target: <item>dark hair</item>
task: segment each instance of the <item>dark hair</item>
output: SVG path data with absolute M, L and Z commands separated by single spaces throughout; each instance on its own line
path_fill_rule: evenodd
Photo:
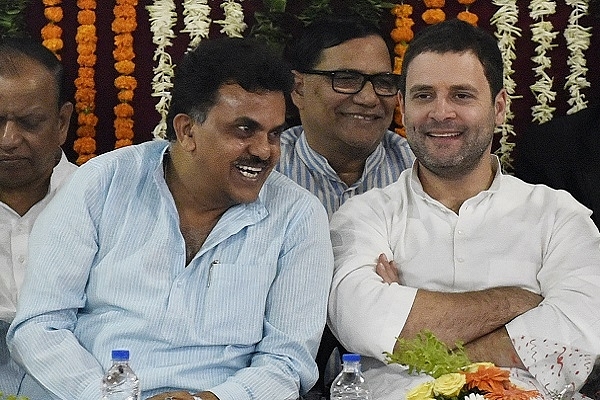
M 302 30 L 296 40 L 292 41 L 286 49 L 285 54 L 286 58 L 290 63 L 293 69 L 300 71 L 312 70 L 319 61 L 324 49 L 330 48 L 336 46 L 352 39 L 361 38 L 373 35 L 381 37 L 386 43 L 390 57 L 390 63 L 392 59 L 389 42 L 379 29 L 374 25 L 364 19 L 350 15 L 340 16 L 328 15 L 314 21 Z
M 402 68 L 403 73 L 400 79 L 400 92 L 405 95 L 406 88 L 406 73 L 413 59 L 420 54 L 427 52 L 432 52 L 441 54 L 450 52 L 454 53 L 473 52 L 481 63 L 492 94 L 493 100 L 503 87 L 503 63 L 501 51 L 495 38 L 484 30 L 457 19 L 452 19 L 438 24 L 429 26 L 418 32 L 409 44 L 403 59 Z
M 19 72 L 18 59 L 24 57 L 32 60 L 40 64 L 54 76 L 58 96 L 56 105 L 60 108 L 67 100 L 64 78 L 64 69 L 61 63 L 55 55 L 40 42 L 27 37 L 5 37 L 0 40 L 0 75 L 17 75 Z
M 217 101 L 218 90 L 224 85 L 231 84 L 239 84 L 244 90 L 255 93 L 270 91 L 281 92 L 287 97 L 290 93 L 293 86 L 293 78 L 289 66 L 269 48 L 267 44 L 256 39 L 223 37 L 201 41 L 197 47 L 186 54 L 175 70 L 173 82 L 172 97 L 167 118 L 167 127 L 166 136 L 169 141 L 177 140 L 173 125 L 173 119 L 177 114 L 184 113 L 203 123 L 209 110 Z

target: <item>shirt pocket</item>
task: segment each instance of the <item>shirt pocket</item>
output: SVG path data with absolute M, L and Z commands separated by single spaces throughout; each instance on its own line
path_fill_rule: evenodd
M 224 264 L 219 263 L 212 266 L 209 275 L 204 305 L 201 311 L 202 315 L 198 320 L 202 321 L 200 328 L 203 340 L 209 344 L 222 345 L 238 344 L 243 345 L 252 345 L 257 343 L 263 338 L 263 324 L 267 303 L 267 299 L 272 280 L 265 270 L 256 265 Z

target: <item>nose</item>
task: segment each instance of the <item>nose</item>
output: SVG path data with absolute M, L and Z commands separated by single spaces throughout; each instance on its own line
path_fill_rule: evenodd
M 16 148 L 20 143 L 22 136 L 18 133 L 19 127 L 15 122 L 8 119 L 0 120 L 0 147 L 4 150 L 8 150 Z
M 354 102 L 360 104 L 368 106 L 374 106 L 378 104 L 379 100 L 379 96 L 375 92 L 373 85 L 371 81 L 367 80 L 361 90 L 353 96 Z
M 443 121 L 449 119 L 455 118 L 456 114 L 452 103 L 443 97 L 438 97 L 432 103 L 432 108 L 429 114 L 431 118 L 437 121 Z
M 249 149 L 250 154 L 259 158 L 264 161 L 268 160 L 271 156 L 271 144 L 269 141 L 268 132 L 258 133 L 253 136 L 253 140 L 250 144 Z

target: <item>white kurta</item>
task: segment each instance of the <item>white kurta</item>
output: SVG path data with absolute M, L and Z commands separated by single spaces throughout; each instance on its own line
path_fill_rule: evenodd
M 505 325 L 518 353 L 530 373 L 548 390 L 560 390 L 566 383 L 574 382 L 577 387 L 582 386 L 600 350 L 600 234 L 590 218 L 590 211 L 578 203 L 567 192 L 554 190 L 542 185 L 530 185 L 508 175 L 497 174 L 490 188 L 465 201 L 457 214 L 425 193 L 414 170 L 409 168 L 394 184 L 382 189 L 375 189 L 348 200 L 331 219 L 331 232 L 335 258 L 335 271 L 329 305 L 329 322 L 332 330 L 348 350 L 365 355 L 364 368 L 371 379 L 376 394 L 390 391 L 390 381 L 397 388 L 388 398 L 401 399 L 406 391 L 422 380 L 408 375 L 398 366 L 386 366 L 379 361 L 385 360 L 384 351 L 391 351 L 410 311 L 418 288 L 446 292 L 462 292 L 501 286 L 518 286 L 542 295 L 544 299 L 540 305 Z M 381 252 L 398 263 L 403 284 L 385 284 L 375 272 L 376 259 Z

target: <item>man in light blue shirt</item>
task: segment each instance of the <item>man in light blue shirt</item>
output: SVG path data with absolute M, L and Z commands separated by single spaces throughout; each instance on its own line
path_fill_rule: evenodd
M 139 375 L 144 398 L 192 400 L 295 399 L 313 385 L 318 377 L 314 358 L 325 321 L 327 298 L 333 263 L 326 213 L 316 198 L 284 176 L 272 170 L 279 157 L 279 138 L 285 123 L 285 95 L 293 86 L 290 71 L 264 47 L 249 39 L 227 39 L 205 40 L 177 66 L 167 124 L 167 141 L 153 141 L 107 153 L 87 162 L 37 221 L 30 243 L 30 274 L 26 277 L 18 313 L 8 335 L 12 356 L 25 367 L 29 375 L 45 389 L 45 398 L 90 400 L 101 398 L 101 378 L 110 364 L 111 348 L 130 349 L 132 369 Z
M 406 139 L 389 130 L 397 103 L 398 77 L 392 73 L 392 58 L 388 47 L 381 33 L 377 28 L 358 18 L 333 16 L 317 20 L 307 27 L 288 50 L 288 58 L 294 70 L 295 85 L 291 95 L 292 100 L 298 109 L 301 125 L 290 128 L 281 135 L 282 153 L 277 169 L 317 196 L 324 205 L 330 216 L 349 198 L 375 187 L 384 187 L 394 182 L 403 170 L 411 166 L 414 158 Z

